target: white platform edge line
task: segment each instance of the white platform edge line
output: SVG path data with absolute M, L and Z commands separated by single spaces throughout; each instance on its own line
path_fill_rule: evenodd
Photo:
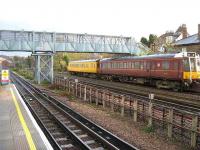
M 48 150 L 53 150 L 52 146 L 51 145 L 46 137 L 39 126 L 36 121 L 32 115 L 30 111 L 23 100 L 17 89 L 15 85 L 13 83 L 13 85 L 18 97 L 19 97 L 20 101 L 23 105 L 25 109 L 28 114 L 28 115 L 30 118 L 37 131 L 39 132 L 39 134 L 41 137 L 43 141 L 43 142 Z

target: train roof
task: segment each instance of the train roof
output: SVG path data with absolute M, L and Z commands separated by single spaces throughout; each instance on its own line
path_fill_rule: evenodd
M 127 56 L 119 58 L 115 58 L 105 59 L 101 60 L 101 62 L 113 60 L 120 60 L 135 59 L 145 59 L 160 58 L 179 58 L 188 57 L 188 54 L 193 54 L 193 56 L 195 56 L 197 55 L 193 52 L 188 53 L 190 52 L 180 52 L 182 53 L 178 53 L 164 54 L 156 54 L 152 55 L 136 56 Z
M 82 62 L 96 62 L 100 59 L 91 59 L 89 60 L 82 60 L 70 61 L 71 62 L 77 62 L 75 63 Z

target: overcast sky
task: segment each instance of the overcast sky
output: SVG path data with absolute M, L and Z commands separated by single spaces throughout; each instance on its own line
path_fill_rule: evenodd
M 82 33 L 94 34 L 117 35 L 130 36 L 135 37 L 138 42 L 142 36 L 147 36 L 151 33 L 159 35 L 168 30 L 176 30 L 178 26 L 184 23 L 187 24 L 188 30 L 190 34 L 197 33 L 197 24 L 200 23 L 200 0 L 5 0 L 1 1 L 0 18 L 0 30 L 4 29 L 31 30 L 48 31 L 59 32 Z

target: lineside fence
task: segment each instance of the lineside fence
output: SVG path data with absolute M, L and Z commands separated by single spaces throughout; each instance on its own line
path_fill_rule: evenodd
M 156 129 L 159 132 L 165 135 L 169 138 L 174 138 L 182 142 L 187 143 L 191 145 L 191 147 L 196 148 L 200 147 L 200 115 L 196 114 L 183 110 L 159 104 L 156 104 L 152 97 L 148 101 L 140 99 L 127 95 L 122 95 L 115 92 L 108 91 L 110 89 L 101 88 L 81 83 L 75 80 L 73 81 L 68 79 L 64 79 L 61 77 L 54 77 L 54 84 L 58 87 L 66 90 L 80 100 L 86 102 L 90 103 L 94 103 L 98 106 L 102 106 L 104 108 L 109 108 L 113 112 L 119 112 L 122 117 L 127 116 L 131 118 L 135 122 L 142 121 L 147 123 L 147 127 Z

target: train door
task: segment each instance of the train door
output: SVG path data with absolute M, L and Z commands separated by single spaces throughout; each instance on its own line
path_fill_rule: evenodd
M 100 60 L 99 58 L 96 62 L 96 71 L 97 73 L 101 73 L 101 69 L 103 68 L 99 68 L 103 66 L 99 66 L 103 64 L 101 63 L 100 65 Z
M 175 73 L 175 79 L 181 79 L 182 75 L 181 72 L 182 74 L 181 66 L 179 65 L 181 65 L 179 60 L 175 60 L 173 63 L 173 69 Z
M 151 77 L 151 63 L 152 62 L 148 61 L 146 63 L 146 69 L 147 77 Z

